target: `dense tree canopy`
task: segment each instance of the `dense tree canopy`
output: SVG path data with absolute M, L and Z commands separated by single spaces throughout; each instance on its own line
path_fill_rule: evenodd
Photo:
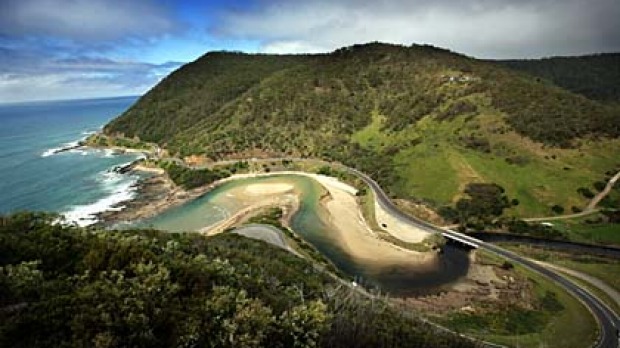
M 310 263 L 266 244 L 234 235 L 207 238 L 197 234 L 171 234 L 154 231 L 100 231 L 50 224 L 55 217 L 44 214 L 24 213 L 0 218 L 0 346 L 5 347 L 345 347 L 470 347 L 474 344 L 457 336 L 441 332 L 378 301 L 372 302 L 341 286 Z
M 396 131 L 409 127 L 425 116 L 432 115 L 444 119 L 466 114 L 476 114 L 479 108 L 467 97 L 481 93 L 490 96 L 493 106 L 507 115 L 506 120 L 516 131 L 537 141 L 553 145 L 568 146 L 574 138 L 590 135 L 618 136 L 619 111 L 530 77 L 502 68 L 500 64 L 481 61 L 429 46 L 401 46 L 373 43 L 342 48 L 330 54 L 285 56 L 217 52 L 212 52 L 174 72 L 144 96 L 124 114 L 106 127 L 106 132 L 137 136 L 143 140 L 156 142 L 184 155 L 202 153 L 216 158 L 252 148 L 259 148 L 275 153 L 298 153 L 317 156 L 327 152 L 346 153 L 351 150 L 349 135 L 370 123 L 373 109 L 387 117 L 386 129 Z M 516 63 L 501 63 L 511 66 L 521 66 Z
M 534 76 L 546 79 L 561 87 L 576 93 L 581 94 L 591 99 L 609 102 L 620 102 L 620 62 L 620 53 L 609 53 L 576 57 L 557 57 L 534 60 L 513 60 L 499 61 L 499 63 L 514 69 L 523 71 Z
M 537 196 L 536 187 L 511 187 L 506 183 L 505 167 L 488 165 L 499 157 L 507 164 L 529 169 L 535 177 L 549 177 L 549 171 L 563 170 L 576 190 L 583 181 L 611 168 L 613 143 L 620 134 L 620 106 L 585 97 L 540 78 L 506 67 L 504 63 L 482 61 L 430 46 L 405 46 L 372 43 L 343 48 L 327 54 L 307 55 L 275 55 L 211 52 L 174 72 L 144 96 L 126 112 L 105 127 L 105 133 L 158 143 L 173 156 L 202 155 L 213 160 L 256 157 L 310 157 L 338 161 L 368 173 L 389 193 L 400 198 L 420 199 L 436 207 L 454 199 L 475 174 L 464 170 L 468 166 L 486 173 L 483 181 L 503 183 L 511 196 L 522 200 L 520 210 L 539 213 L 545 205 L 579 206 L 582 202 L 576 192 L 572 198 L 558 192 L 557 185 L 549 185 L 548 194 Z M 201 183 L 213 173 L 200 172 L 194 178 L 179 171 L 182 181 Z M 570 158 L 572 149 L 577 149 L 583 158 L 580 164 Z M 542 202 L 537 206 L 527 198 Z

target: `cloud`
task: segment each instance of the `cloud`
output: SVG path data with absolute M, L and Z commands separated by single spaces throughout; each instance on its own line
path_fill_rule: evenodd
M 171 71 L 179 67 L 183 63 L 175 62 L 168 62 L 161 64 L 154 64 L 131 61 L 121 61 L 96 57 L 54 58 L 39 55 L 35 52 L 28 52 L 16 50 L 0 49 L 0 102 L 16 102 L 20 101 L 99 97 L 125 95 L 135 95 L 142 94 L 154 85 Z
M 109 0 L 1 0 L 0 5 L 0 35 L 14 38 L 34 36 L 52 37 L 74 41 L 103 40 L 116 40 L 132 38 L 141 40 L 171 32 L 177 28 L 178 24 L 171 16 L 169 9 L 153 1 Z
M 150 59 L 161 64 L 141 62 L 143 54 L 169 36 L 183 36 L 187 29 L 178 15 L 178 8 L 173 7 L 174 3 L 167 0 L 0 0 L 0 102 L 99 97 L 138 94 L 142 94 L 154 85 L 163 77 L 182 63 L 163 62 L 155 57 Z
M 219 35 L 261 41 L 263 51 L 277 53 L 293 53 L 327 51 L 352 44 L 377 40 L 402 44 L 427 43 L 448 48 L 478 57 L 489 58 L 513 58 L 576 54 L 620 50 L 620 3 L 616 0 L 594 0 L 590 1 L 574 0 L 486 0 L 454 1 L 446 0 L 396 0 L 392 1 L 348 0 L 312 0 L 300 2 L 276 0 L 262 2 L 250 10 L 237 10 L 226 13 L 221 24 L 213 31 Z
M 578 54 L 607 51 L 620 51 L 620 2 L 616 0 L 309 0 L 300 1 L 280 0 L 187 1 L 159 0 L 0 0 L 0 102 L 34 99 L 49 99 L 136 94 L 143 93 L 180 63 L 161 63 L 167 60 L 191 60 L 205 49 L 247 49 L 271 53 L 306 53 L 327 52 L 344 46 L 372 41 L 380 41 L 404 44 L 432 44 L 481 58 L 515 58 Z

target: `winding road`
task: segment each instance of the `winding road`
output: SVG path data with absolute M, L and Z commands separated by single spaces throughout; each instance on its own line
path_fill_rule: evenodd
M 402 222 L 406 223 L 433 233 L 440 233 L 445 237 L 498 255 L 514 263 L 519 264 L 547 277 L 561 286 L 587 306 L 598 322 L 600 331 L 598 339 L 594 347 L 599 348 L 616 348 L 620 347 L 619 333 L 620 317 L 604 303 L 591 293 L 566 278 L 560 274 L 542 265 L 510 251 L 459 232 L 437 226 L 411 216 L 404 213 L 395 206 L 380 186 L 369 176 L 355 169 L 342 165 L 338 165 L 343 169 L 363 180 L 373 191 L 379 204 L 387 211 Z M 307 159 L 295 158 L 271 158 L 267 159 L 250 159 L 256 162 L 262 161 L 295 160 L 305 161 Z M 228 162 L 233 163 L 239 160 L 216 162 L 204 167 L 210 167 Z M 619 172 L 607 186 L 612 186 L 620 177 Z
M 620 325 L 620 317 L 609 308 L 600 300 L 590 293 L 561 275 L 543 266 L 510 251 L 458 232 L 436 226 L 408 215 L 399 210 L 391 201 L 387 195 L 377 183 L 367 175 L 353 168 L 347 168 L 348 171 L 363 180 L 374 192 L 378 202 L 382 207 L 403 222 L 408 223 L 418 228 L 424 229 L 430 232 L 440 233 L 448 238 L 461 241 L 467 241 L 469 245 L 475 245 L 479 248 L 488 251 L 541 274 L 561 285 L 571 294 L 582 301 L 590 310 L 597 320 L 600 328 L 600 335 L 595 347 L 606 348 L 616 348 L 620 346 L 618 336 L 618 325 Z

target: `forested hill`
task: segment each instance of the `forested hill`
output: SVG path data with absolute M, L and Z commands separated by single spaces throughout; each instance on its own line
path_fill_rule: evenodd
M 176 156 L 201 155 L 214 160 L 231 157 L 304 156 L 338 160 L 372 174 L 387 189 L 400 197 L 422 199 L 433 205 L 450 204 L 469 182 L 479 181 L 500 183 L 512 196 L 527 203 L 515 208 L 517 213 L 542 213 L 557 204 L 578 209 L 587 202 L 575 192 L 577 188 L 598 180 L 616 165 L 613 154 L 620 129 L 620 113 L 618 107 L 586 98 L 551 83 L 493 62 L 482 61 L 430 46 L 403 46 L 372 43 L 343 48 L 328 54 L 285 56 L 218 52 L 209 53 L 174 72 L 144 96 L 130 109 L 105 127 L 105 132 L 158 143 Z M 559 172 L 569 176 L 561 188 L 556 182 L 533 191 L 532 183 L 508 177 L 520 171 L 543 182 Z
M 549 80 L 559 86 L 576 93 L 581 94 L 591 99 L 603 101 L 620 103 L 620 57 L 620 53 L 609 53 L 604 54 L 570 57 L 557 57 L 527 60 L 506 60 L 497 62 L 510 68 L 523 71 L 529 74 Z
M 377 300 L 371 301 L 337 282 L 307 261 L 265 243 L 229 234 L 211 238 L 194 233 L 181 234 L 150 231 L 97 231 L 51 224 L 55 217 L 43 214 L 24 213 L 11 216 L 0 216 L 0 347 L 52 347 L 382 347 L 474 347 L 478 345 L 456 335 L 440 331 Z
M 478 113 L 477 103 L 467 100 L 478 96 L 489 99 L 489 106 L 505 114 L 508 125 L 520 133 L 542 143 L 568 146 L 574 138 L 592 134 L 597 135 L 618 136 L 618 126 L 611 123 L 617 114 L 599 104 L 538 81 L 489 64 L 429 46 L 405 47 L 375 43 L 344 48 L 330 54 L 301 56 L 254 55 L 239 53 L 212 52 L 176 71 L 142 98 L 136 105 L 106 128 L 106 132 L 118 132 L 163 144 L 184 154 L 203 153 L 215 157 L 256 146 L 280 152 L 295 150 L 319 154 L 323 144 L 333 145 L 372 122 L 372 111 L 387 117 L 384 128 L 397 131 L 412 125 L 427 115 L 442 118 Z M 236 135 L 247 126 L 256 131 Z

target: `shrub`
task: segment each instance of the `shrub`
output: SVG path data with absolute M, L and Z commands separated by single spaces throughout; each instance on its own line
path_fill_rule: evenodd
M 577 189 L 577 192 L 586 198 L 591 199 L 595 196 L 594 193 L 592 193 L 590 189 L 583 187 L 581 187 Z
M 551 210 L 556 214 L 560 214 L 564 213 L 565 210 L 564 207 L 561 206 L 556 204 L 551 207 Z

